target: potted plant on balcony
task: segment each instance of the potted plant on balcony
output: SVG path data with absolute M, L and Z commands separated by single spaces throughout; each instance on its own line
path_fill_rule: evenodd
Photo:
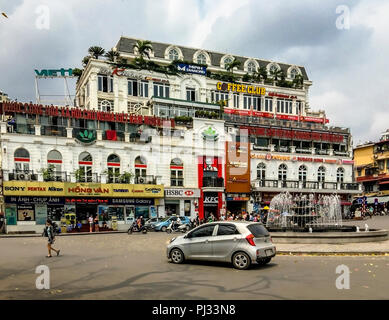
M 76 182 L 85 182 L 85 170 L 82 166 L 82 168 L 77 169 L 74 173 L 76 180 Z
M 47 168 L 41 170 L 43 176 L 43 180 L 46 181 L 53 181 L 54 179 L 54 165 L 50 164 Z
M 124 171 L 120 176 L 119 181 L 122 183 L 130 184 L 134 176 L 135 175 L 131 172 Z

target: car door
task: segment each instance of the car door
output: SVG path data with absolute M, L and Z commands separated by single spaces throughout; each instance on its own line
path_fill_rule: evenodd
M 215 225 L 206 225 L 198 228 L 187 234 L 186 238 L 185 251 L 186 257 L 189 259 L 208 260 L 212 260 L 213 256 L 212 242 L 209 240 L 212 238 L 215 227 Z
M 222 223 L 217 225 L 217 230 L 215 230 L 215 235 L 210 241 L 212 242 L 213 254 L 215 259 L 220 261 L 224 261 L 229 260 L 232 253 L 238 244 L 241 237 L 239 232 L 234 224 Z

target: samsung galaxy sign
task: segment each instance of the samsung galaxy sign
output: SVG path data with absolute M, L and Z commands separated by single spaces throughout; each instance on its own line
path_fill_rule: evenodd
M 190 65 L 181 63 L 177 65 L 177 70 L 180 72 L 191 73 L 193 74 L 206 75 L 207 68 L 202 66 L 192 65 Z

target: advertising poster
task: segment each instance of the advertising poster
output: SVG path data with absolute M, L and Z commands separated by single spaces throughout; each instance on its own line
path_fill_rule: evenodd
M 40 204 L 36 204 L 35 206 L 36 224 L 39 225 L 45 225 L 47 218 L 47 205 Z
M 35 220 L 34 205 L 18 205 L 17 208 L 18 221 L 33 221 Z
M 157 217 L 157 213 L 156 208 L 155 206 L 151 206 L 150 209 L 150 218 L 155 218 Z
M 108 211 L 108 206 L 100 206 L 102 205 L 98 206 L 98 210 L 97 210 L 99 218 L 99 221 L 107 221 L 109 220 Z
M 5 211 L 6 217 L 6 221 L 7 225 L 17 225 L 17 220 L 16 205 L 9 205 L 11 206 L 6 206 Z

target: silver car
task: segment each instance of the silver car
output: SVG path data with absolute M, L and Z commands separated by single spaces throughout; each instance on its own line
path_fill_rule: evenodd
M 268 232 L 262 223 L 241 221 L 224 221 L 204 224 L 199 226 L 182 236 L 171 239 L 167 247 L 167 256 L 170 261 L 177 264 L 182 263 L 186 260 L 199 260 L 214 261 L 231 262 L 236 269 L 248 269 L 252 263 L 264 264 L 269 263 L 276 254 L 276 248 L 272 241 Z

